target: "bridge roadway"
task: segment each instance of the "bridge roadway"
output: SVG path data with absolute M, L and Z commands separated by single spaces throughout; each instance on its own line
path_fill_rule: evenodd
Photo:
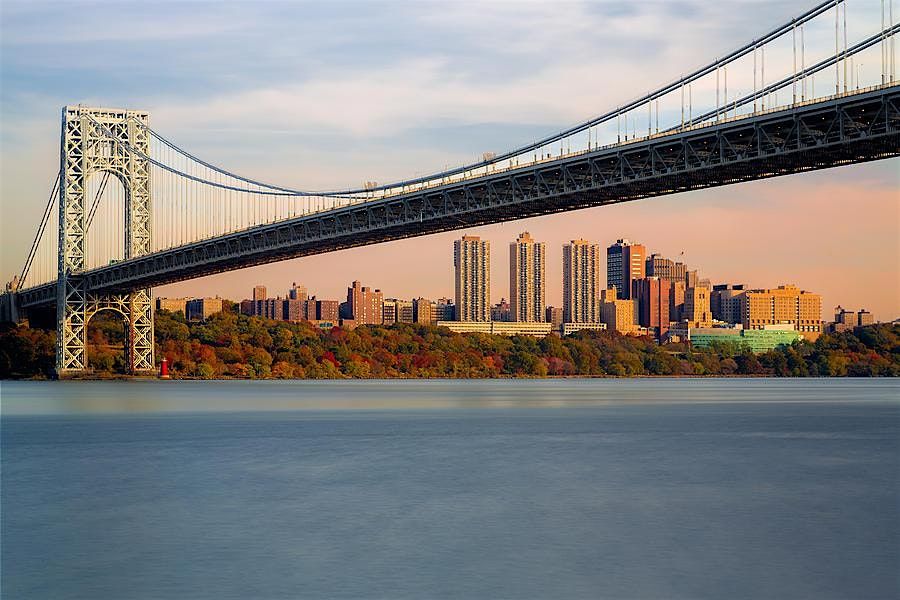
M 85 272 L 88 289 L 97 292 L 124 292 L 287 259 L 399 239 L 639 199 L 892 157 L 900 155 L 900 84 L 856 92 L 764 113 L 671 131 L 508 170 L 499 170 L 479 177 L 293 218 L 130 259 Z M 56 283 L 19 291 L 18 306 L 28 308 L 56 302 Z

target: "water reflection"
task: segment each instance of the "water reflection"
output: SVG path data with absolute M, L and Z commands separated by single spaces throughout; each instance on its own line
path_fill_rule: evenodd
M 584 407 L 623 402 L 633 403 L 762 402 L 846 401 L 863 396 L 869 401 L 896 401 L 900 396 L 900 384 L 893 380 L 689 379 L 659 379 L 450 380 L 258 381 L 91 381 L 0 382 L 0 413 L 5 415 L 76 414 L 146 414 L 150 413 L 319 410 L 353 411 L 368 410 L 419 410 L 460 408 L 487 409 Z

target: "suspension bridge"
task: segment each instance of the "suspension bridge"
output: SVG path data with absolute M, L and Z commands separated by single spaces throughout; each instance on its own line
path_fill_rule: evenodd
M 130 373 L 154 370 L 152 287 L 265 263 L 409 237 L 897 156 L 900 152 L 900 86 L 896 79 L 895 26 L 891 1 L 869 12 L 848 27 L 847 0 L 828 0 L 716 60 L 645 95 L 569 129 L 499 155 L 486 154 L 474 162 L 426 176 L 381 185 L 371 182 L 355 188 L 322 191 L 298 190 L 239 175 L 189 153 L 151 128 L 148 112 L 69 105 L 63 109 L 60 168 L 21 273 L 8 285 L 0 303 L 5 320 L 17 320 L 34 311 L 55 309 L 58 375 L 86 370 L 87 322 L 100 310 L 120 312 L 126 324 L 126 356 Z

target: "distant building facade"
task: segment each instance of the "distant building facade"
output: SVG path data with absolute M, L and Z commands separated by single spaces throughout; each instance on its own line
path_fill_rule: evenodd
M 653 253 L 646 259 L 645 266 L 645 276 L 655 276 L 662 279 L 666 279 L 673 283 L 685 281 L 687 268 L 684 263 L 670 260 L 657 253 Z
M 440 321 L 447 321 L 458 320 L 457 315 L 456 306 L 452 300 L 448 298 L 439 298 L 435 303 L 434 320 L 435 322 Z
M 656 277 L 646 277 L 632 282 L 632 296 L 636 303 L 638 308 L 639 324 L 653 331 L 657 338 L 662 338 L 669 330 L 669 310 L 670 281 Z
M 675 322 L 681 321 L 685 307 L 686 285 L 682 279 L 678 281 L 672 281 L 670 285 L 670 294 L 669 305 L 670 307 L 669 320 Z
M 742 322 L 740 295 L 745 291 L 745 284 L 721 284 L 713 286 L 710 296 L 710 307 L 713 319 L 733 324 Z
M 510 322 L 515 320 L 513 317 L 511 307 L 511 303 L 507 302 L 505 298 L 501 298 L 501 301 L 491 307 L 491 320 L 494 321 Z
M 382 321 L 384 325 L 390 325 L 396 323 L 414 323 L 414 306 L 413 301 L 396 299 L 385 299 L 382 304 Z
M 545 317 L 544 321 L 551 323 L 553 330 L 559 330 L 564 322 L 563 308 L 561 307 L 548 306 L 545 310 Z
M 693 288 L 688 288 L 685 293 L 684 308 L 680 320 L 686 321 L 690 326 L 699 328 L 712 326 L 712 316 L 710 306 L 710 290 L 705 287 L 695 287 Z
M 437 310 L 436 303 L 424 297 L 413 299 L 413 322 L 417 324 L 426 325 L 432 325 L 438 321 L 436 313 Z
M 636 318 L 635 301 L 618 298 L 617 291 L 613 288 L 609 288 L 601 292 L 600 313 L 600 321 L 605 324 L 607 329 L 619 332 L 625 334 L 633 333 L 636 329 Z
M 180 312 L 186 316 L 186 308 L 187 298 L 161 298 L 156 298 L 156 310 L 165 310 L 173 313 Z
M 223 311 L 223 300 L 220 298 L 195 298 L 186 301 L 186 318 L 190 321 L 205 321 L 212 315 Z

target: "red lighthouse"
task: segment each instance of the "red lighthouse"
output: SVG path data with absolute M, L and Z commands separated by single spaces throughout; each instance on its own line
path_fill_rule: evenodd
M 168 379 L 170 378 L 168 370 L 168 360 L 164 357 L 160 364 L 160 370 L 159 377 L 162 379 Z

